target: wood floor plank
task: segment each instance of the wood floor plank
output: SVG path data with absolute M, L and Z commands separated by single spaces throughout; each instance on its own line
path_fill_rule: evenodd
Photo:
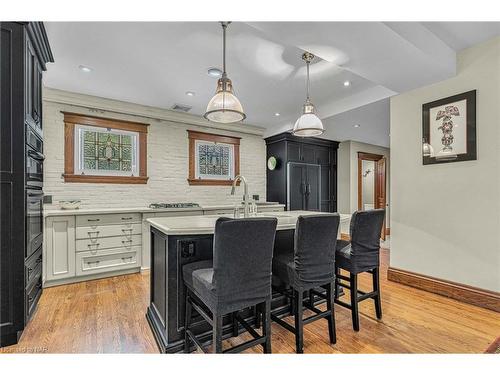
M 381 249 L 381 284 L 383 317 L 380 321 L 376 319 L 372 300 L 360 302 L 360 332 L 353 332 L 350 313 L 347 309 L 336 305 L 337 344 L 333 345 L 329 343 L 326 319 L 306 325 L 304 331 L 304 353 L 481 353 L 500 333 L 500 313 L 467 304 L 407 286 L 387 281 L 386 275 L 390 251 Z M 149 301 L 149 273 L 121 276 L 49 288 L 45 289 L 34 316 L 17 345 L 0 349 L 0 352 L 100 353 L 158 353 L 158 349 L 145 317 L 146 308 Z M 272 327 L 272 353 L 295 353 L 295 340 L 293 334 L 273 322 Z M 248 333 L 224 342 L 224 348 L 237 345 L 251 338 Z M 361 290 L 371 290 L 371 275 L 360 275 L 359 284 Z M 248 349 L 247 353 L 262 353 L 261 347 Z M 348 293 L 343 298 L 348 299 Z

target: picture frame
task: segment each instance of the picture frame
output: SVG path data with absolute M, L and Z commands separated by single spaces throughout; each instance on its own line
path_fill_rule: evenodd
M 422 150 L 423 165 L 475 160 L 477 159 L 476 124 L 476 89 L 466 92 L 423 104 L 422 109 L 423 126 L 422 131 L 422 139 L 428 150 L 430 149 L 430 155 L 425 155 Z

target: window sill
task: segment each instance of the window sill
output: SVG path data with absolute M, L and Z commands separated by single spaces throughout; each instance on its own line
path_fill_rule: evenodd
M 74 183 L 102 183 L 125 184 L 147 184 L 148 177 L 144 176 L 109 176 L 87 175 L 62 174 L 65 182 Z
M 233 184 L 233 180 L 227 180 L 207 179 L 187 179 L 190 186 L 191 185 L 198 185 L 211 186 L 209 185 L 218 186 L 230 186 Z M 237 185 L 241 184 L 238 180 Z

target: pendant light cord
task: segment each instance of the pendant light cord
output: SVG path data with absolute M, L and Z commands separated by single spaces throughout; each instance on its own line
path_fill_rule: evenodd
M 227 22 L 221 22 L 221 23 L 223 30 L 223 77 L 227 76 L 226 75 L 226 30 L 228 26 L 231 22 L 229 21 L 225 21 Z
M 308 102 L 310 99 L 310 90 L 309 73 L 309 66 L 310 62 L 308 61 L 306 61 L 307 73 L 307 83 L 306 88 L 307 96 L 306 98 Z

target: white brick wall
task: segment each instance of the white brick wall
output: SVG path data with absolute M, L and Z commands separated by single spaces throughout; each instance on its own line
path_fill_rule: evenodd
M 200 126 L 103 111 L 98 111 L 74 105 L 44 101 L 43 106 L 44 142 L 44 153 L 46 157 L 44 164 L 44 193 L 53 196 L 53 205 L 46 208 L 57 207 L 57 201 L 69 199 L 82 199 L 82 207 L 88 208 L 107 207 L 135 207 L 146 206 L 152 202 L 194 202 L 205 205 L 235 203 L 240 199 L 244 191 L 239 187 L 235 196 L 230 195 L 231 188 L 227 186 L 189 186 L 187 181 L 188 171 L 188 144 L 187 129 L 241 137 L 240 154 L 240 171 L 248 180 L 250 194 L 259 194 L 261 200 L 265 200 L 266 192 L 266 177 L 265 162 L 266 152 L 265 143 L 261 136 L 220 130 L 208 130 Z M 73 112 L 97 116 L 142 122 L 150 124 L 148 134 L 148 173 L 149 179 L 147 185 L 109 184 L 65 183 L 61 175 L 64 173 L 64 124 L 62 111 Z

